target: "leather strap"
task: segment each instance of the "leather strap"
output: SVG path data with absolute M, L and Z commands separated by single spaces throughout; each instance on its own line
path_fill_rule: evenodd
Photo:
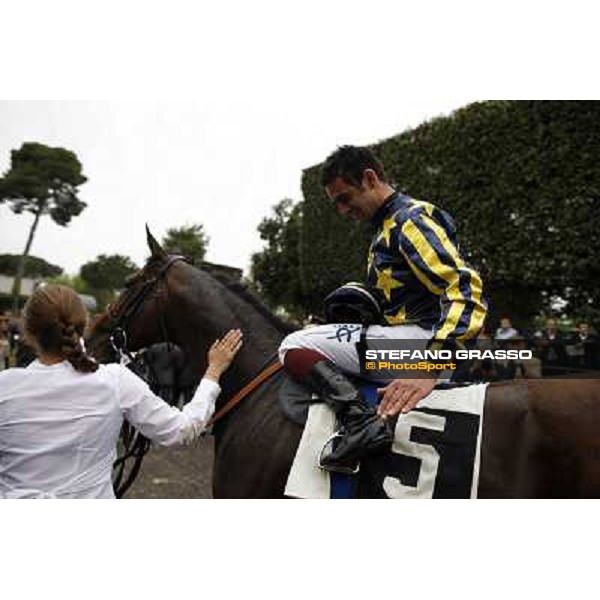
M 206 429 L 207 429 L 226 415 L 246 397 L 260 385 L 284 367 L 280 362 L 276 362 L 267 367 L 245 386 L 240 390 L 218 410 L 206 424 Z

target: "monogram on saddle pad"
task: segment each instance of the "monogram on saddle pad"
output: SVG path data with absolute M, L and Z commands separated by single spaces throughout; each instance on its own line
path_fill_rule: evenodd
M 289 474 L 285 491 L 287 496 L 302 498 L 376 497 L 383 498 L 476 498 L 480 458 L 482 422 L 486 385 L 476 385 L 436 389 L 410 413 L 400 415 L 395 427 L 395 440 L 391 448 L 363 458 L 357 475 L 332 474 L 319 468 L 319 459 L 324 447 L 337 430 L 334 412 L 302 385 L 288 378 L 280 390 L 279 403 L 284 414 L 295 423 L 304 425 L 304 431 Z M 375 384 L 362 382 L 361 389 L 364 398 L 374 407 L 378 399 Z

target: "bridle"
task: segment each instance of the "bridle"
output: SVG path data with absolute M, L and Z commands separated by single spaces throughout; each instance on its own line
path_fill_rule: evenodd
M 170 268 L 178 261 L 191 262 L 186 258 L 179 255 L 169 256 L 167 261 L 154 276 L 146 280 L 135 294 L 118 300 L 116 304 L 108 307 L 108 314 L 111 320 L 109 341 L 119 360 L 122 365 L 128 365 L 131 370 L 143 379 L 142 373 L 135 366 L 134 358 L 131 353 L 128 346 L 128 329 L 134 317 L 140 312 L 146 302 L 163 281 L 168 294 L 168 286 L 166 282 L 166 276 Z M 150 441 L 125 421 L 121 431 L 121 442 L 124 447 L 124 453 L 113 463 L 113 485 L 116 498 L 121 498 L 133 483 L 139 473 L 143 459 L 150 447 Z M 169 344 L 167 332 L 166 318 L 160 309 L 160 294 L 155 294 L 159 324 L 163 340 Z M 133 459 L 133 464 L 124 480 L 126 463 L 129 459 Z
M 121 364 L 128 365 L 135 373 L 134 359 L 128 347 L 128 327 L 155 290 L 164 282 L 167 293 L 166 276 L 170 268 L 178 261 L 192 262 L 180 255 L 171 255 L 155 276 L 146 280 L 135 294 L 119 299 L 115 305 L 108 307 L 108 314 L 111 320 L 109 340 L 118 357 Z M 150 446 L 150 441 L 124 421 L 122 436 L 122 441 L 126 452 L 116 460 L 113 466 L 116 472 L 113 478 L 116 498 L 120 498 L 131 485 L 139 472 L 142 461 Z M 233 396 L 208 422 L 205 432 L 224 417 L 255 389 L 282 369 L 276 354 L 268 359 L 256 376 Z M 160 294 L 155 294 L 158 319 L 163 341 L 169 344 L 167 329 L 166 318 L 160 308 Z M 125 481 L 122 482 L 126 459 L 133 458 L 134 463 Z
M 191 264 L 190 260 L 180 255 L 172 255 L 160 269 L 157 274 L 143 282 L 142 286 L 130 297 L 126 297 L 122 303 L 120 299 L 115 305 L 109 305 L 108 314 L 113 324 L 110 328 L 111 333 L 109 337 L 110 343 L 119 358 L 120 364 L 129 364 L 133 359 L 128 347 L 128 327 L 133 319 L 140 311 L 146 301 L 164 280 L 167 293 L 166 276 L 170 268 L 177 262 L 181 261 Z M 157 312 L 159 325 L 163 341 L 169 343 L 167 332 L 166 318 L 160 308 L 160 294 L 155 294 Z

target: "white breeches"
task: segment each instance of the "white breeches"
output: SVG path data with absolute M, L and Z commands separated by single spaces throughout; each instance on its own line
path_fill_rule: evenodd
M 282 342 L 279 348 L 279 357 L 282 364 L 287 351 L 293 349 L 310 349 L 321 353 L 345 372 L 354 375 L 360 375 L 359 357 L 355 346 L 359 342 L 362 326 L 355 324 L 328 324 L 319 326 L 312 326 L 295 332 L 287 336 Z M 432 331 L 414 325 L 382 326 L 377 325 L 368 327 L 366 334 L 367 348 L 370 340 L 392 339 L 405 340 L 423 340 L 423 350 L 432 336 Z

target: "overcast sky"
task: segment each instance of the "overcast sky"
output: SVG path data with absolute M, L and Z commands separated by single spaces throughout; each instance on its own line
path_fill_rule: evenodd
M 378 108 L 353 101 L 352 95 L 333 111 L 314 112 L 300 105 L 278 106 L 242 96 L 234 100 L 224 97 L 211 102 L 195 101 L 144 102 L 70 101 L 16 101 L 0 103 L 0 170 L 4 173 L 9 166 L 10 150 L 29 140 L 73 150 L 79 156 L 89 181 L 81 187 L 81 197 L 89 206 L 65 228 L 57 225 L 48 217 L 42 219 L 31 252 L 73 273 L 100 254 L 125 254 L 141 265 L 146 254 L 144 227 L 146 221 L 159 240 L 169 227 L 201 222 L 210 238 L 207 260 L 247 268 L 251 253 L 262 248 L 256 226 L 281 198 L 301 199 L 300 184 L 302 169 L 319 162 L 340 143 L 366 144 L 391 136 L 428 118 L 449 112 L 463 103 L 438 99 L 425 100 L 409 96 Z M 22 253 L 33 217 L 29 214 L 14 215 L 7 205 L 0 205 L 0 253 Z

